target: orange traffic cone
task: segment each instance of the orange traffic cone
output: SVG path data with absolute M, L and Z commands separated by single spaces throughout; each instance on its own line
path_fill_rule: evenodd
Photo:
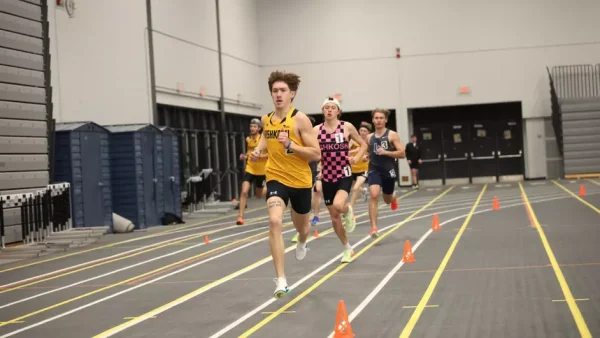
M 580 187 L 579 196 L 582 197 L 586 196 L 586 192 L 585 188 L 583 184 L 581 184 Z
M 415 261 L 414 255 L 413 254 L 411 245 L 409 240 L 406 240 L 405 243 L 403 258 L 403 262 L 406 263 L 414 263 Z
M 440 229 L 439 219 L 437 214 L 438 213 L 434 214 L 432 222 L 432 230 L 435 231 L 439 231 Z
M 499 202 L 497 196 L 494 196 L 492 209 L 494 210 L 498 210 L 500 209 Z
M 210 242 L 208 235 L 205 235 L 204 242 L 205 244 L 209 244 Z
M 319 236 L 318 232 L 315 228 L 314 234 L 314 238 L 318 238 Z
M 355 334 L 353 333 L 346 309 L 344 301 L 340 300 L 338 304 L 337 314 L 336 315 L 336 319 L 333 338 L 348 338 L 355 337 Z

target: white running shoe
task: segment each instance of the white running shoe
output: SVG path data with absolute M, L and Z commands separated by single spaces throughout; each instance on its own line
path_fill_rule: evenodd
M 273 297 L 277 299 L 282 297 L 288 294 L 290 291 L 289 287 L 288 287 L 286 279 L 273 278 L 276 285 L 276 288 L 273 294 Z
M 355 223 L 355 218 L 352 207 L 348 205 L 348 211 L 347 213 L 342 215 L 342 221 L 346 232 L 351 233 L 355 230 L 356 222 Z
M 301 244 L 303 243 L 298 242 L 297 244 L 296 251 L 295 255 L 297 260 L 301 261 L 302 260 L 306 257 L 308 250 L 307 243 Z

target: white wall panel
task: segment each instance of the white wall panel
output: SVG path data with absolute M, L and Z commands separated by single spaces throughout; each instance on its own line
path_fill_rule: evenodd
M 51 43 L 54 115 L 58 122 L 89 120 L 102 124 L 150 122 L 151 118 L 147 56 L 146 23 L 146 8 L 144 0 L 125 1 L 113 0 L 101 1 L 78 1 L 74 17 L 70 19 L 65 10 L 56 6 L 55 2 L 49 2 L 50 39 Z
M 220 89 L 216 7 L 215 0 L 153 0 L 153 14 L 156 85 L 159 92 L 156 99 L 159 103 L 203 109 L 219 109 L 214 100 L 220 96 Z M 256 108 L 259 99 L 257 84 L 259 71 L 258 58 L 258 30 L 256 8 L 256 2 L 248 0 L 229 0 L 220 2 L 220 14 L 224 95 L 228 102 L 226 106 L 227 112 L 260 115 L 260 110 Z M 204 90 L 205 96 L 198 95 Z
M 512 0 L 494 4 L 474 0 L 411 2 L 392 1 L 330 0 L 303 2 L 284 0 L 276 2 L 260 0 L 258 5 L 260 46 L 261 80 L 266 79 L 271 70 L 278 69 L 297 72 L 303 79 L 296 104 L 303 110 L 315 109 L 324 95 L 341 92 L 345 111 L 365 110 L 380 106 L 397 109 L 397 129 L 404 142 L 408 139 L 407 108 L 513 101 L 522 101 L 524 119 L 550 115 L 548 78 L 545 67 L 563 64 L 596 63 L 600 60 L 600 23 L 594 13 L 600 13 L 600 2 L 588 0 L 552 4 L 538 0 L 523 2 Z M 543 125 L 537 119 L 526 122 L 526 177 L 541 177 L 546 175 L 544 133 Z M 470 86 L 470 95 L 458 95 L 458 86 Z M 261 103 L 272 105 L 268 92 L 260 96 Z M 401 175 L 408 175 L 408 166 L 402 161 Z M 401 48 L 401 59 L 395 59 L 395 48 Z

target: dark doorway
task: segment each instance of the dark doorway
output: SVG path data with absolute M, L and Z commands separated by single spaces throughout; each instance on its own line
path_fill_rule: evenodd
M 81 149 L 81 153 L 86 155 L 81 157 L 82 172 L 87 173 L 81 176 L 83 180 L 83 192 L 84 220 L 83 226 L 100 226 L 105 224 L 105 211 L 103 194 L 104 190 L 98 181 L 102 176 L 101 138 L 101 134 L 97 132 L 87 132 L 83 133 L 74 133 L 79 135 L 79 140 Z
M 418 136 L 418 142 L 421 148 L 423 163 L 420 169 L 419 177 L 421 181 L 434 180 L 441 181 L 446 184 L 484 182 L 496 182 L 522 177 L 524 173 L 524 162 L 522 128 L 522 111 L 520 102 L 502 103 L 409 109 L 412 116 L 414 134 Z

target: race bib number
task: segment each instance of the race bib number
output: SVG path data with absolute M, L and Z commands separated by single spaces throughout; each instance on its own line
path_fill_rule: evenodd
M 388 149 L 388 141 L 381 141 L 381 147 L 386 150 Z
M 390 177 L 395 178 L 396 176 L 395 170 L 393 169 L 389 171 Z
M 343 143 L 344 141 L 344 134 L 342 133 L 339 133 L 335 134 L 335 142 L 338 143 Z
M 345 166 L 347 167 L 344 167 L 343 172 L 344 170 L 344 176 L 346 177 L 350 177 L 352 174 L 351 168 L 349 166 Z

